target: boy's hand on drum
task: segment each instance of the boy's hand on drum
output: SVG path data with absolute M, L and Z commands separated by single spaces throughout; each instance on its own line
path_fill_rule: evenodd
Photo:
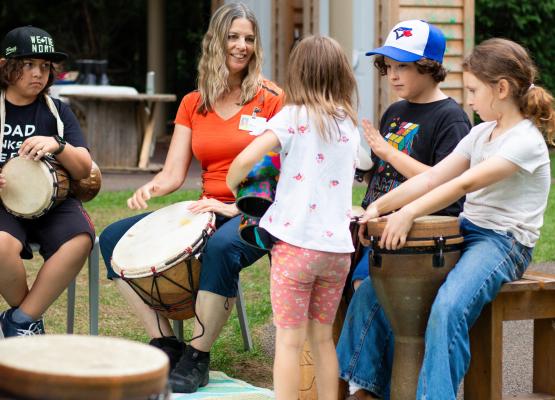
M 1 173 L 1 169 L 0 172 L 0 192 L 4 186 L 5 188 L 6 182 L 6 181 L 4 177 Z
M 136 190 L 132 197 L 127 200 L 127 204 L 130 209 L 146 209 L 148 206 L 147 201 L 156 196 L 159 191 L 159 185 L 151 181 L 142 186 Z
M 402 208 L 400 210 L 384 217 L 379 218 L 387 221 L 386 225 L 380 239 L 379 247 L 389 250 L 396 250 L 401 248 L 405 245 L 407 236 L 414 222 L 414 218 L 406 209 Z
M 363 118 L 362 122 L 363 132 L 367 142 L 371 149 L 371 151 L 381 159 L 387 161 L 388 156 L 394 149 L 383 137 L 377 129 L 367 120 Z
M 51 136 L 33 136 L 33 137 L 26 139 L 21 146 L 18 152 L 19 156 L 37 161 L 44 157 L 44 156 L 57 150 L 59 146 L 58 142 Z
M 228 217 L 233 217 L 239 214 L 239 211 L 236 206 L 235 203 L 227 204 L 215 199 L 211 198 L 203 197 L 203 198 L 193 203 L 188 209 L 193 213 L 211 212 Z

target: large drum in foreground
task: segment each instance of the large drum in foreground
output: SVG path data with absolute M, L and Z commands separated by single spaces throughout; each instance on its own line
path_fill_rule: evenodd
M 0 342 L 0 397 L 43 400 L 156 400 L 169 399 L 167 380 L 169 365 L 168 357 L 160 350 L 146 344 L 115 338 L 92 336 L 64 335 L 39 335 L 34 336 L 9 338 Z
M 194 303 L 199 281 L 201 264 L 198 258 L 208 239 L 215 230 L 215 216 L 212 212 L 196 214 L 191 213 L 188 208 L 192 201 L 183 201 L 160 209 L 142 219 L 129 229 L 116 245 L 112 258 L 112 266 L 115 272 L 130 285 L 146 304 L 166 317 L 176 320 L 188 319 L 194 316 Z
M 391 385 L 391 400 L 415 400 L 417 384 L 424 353 L 424 336 L 431 307 L 439 288 L 460 257 L 460 251 L 463 239 L 460 233 L 458 219 L 454 217 L 436 216 L 427 216 L 416 219 L 408 235 L 406 243 L 402 249 L 391 251 L 379 248 L 378 243 L 386 222 L 368 221 L 368 235 L 372 243 L 373 254 L 370 258 L 370 275 L 378 299 L 384 310 L 394 333 L 394 356 Z

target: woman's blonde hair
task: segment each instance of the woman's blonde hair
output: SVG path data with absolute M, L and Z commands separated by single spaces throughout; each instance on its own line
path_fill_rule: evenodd
M 504 79 L 508 82 L 511 93 L 524 117 L 531 119 L 534 123 L 546 136 L 549 143 L 553 145 L 555 129 L 555 117 L 553 109 L 553 97 L 547 90 L 535 84 L 537 73 L 537 68 L 526 50 L 520 45 L 510 40 L 499 38 L 493 38 L 480 43 L 463 62 L 463 70 L 472 73 L 482 82 L 493 85 Z
M 338 42 L 331 38 L 319 36 L 308 36 L 297 43 L 290 55 L 285 88 L 286 103 L 301 106 L 306 106 L 310 118 L 314 120 L 323 138 L 327 140 L 331 140 L 334 120 L 349 118 L 357 126 L 357 86 L 353 70 L 347 57 Z
M 261 70 L 262 66 L 262 52 L 259 28 L 254 14 L 244 3 L 230 3 L 222 6 L 213 14 L 207 31 L 203 38 L 201 55 L 198 67 L 198 87 L 201 97 L 201 104 L 197 112 L 202 113 L 213 110 L 214 105 L 218 98 L 229 91 L 228 81 L 229 71 L 226 63 L 228 34 L 233 21 L 238 18 L 244 18 L 251 22 L 255 38 L 254 43 L 254 50 L 245 75 L 242 81 L 240 103 L 244 104 L 250 101 L 257 94 L 262 82 Z

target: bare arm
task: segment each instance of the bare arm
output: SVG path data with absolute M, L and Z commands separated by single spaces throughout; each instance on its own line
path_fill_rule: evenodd
M 442 208 L 468 193 L 481 189 L 506 178 L 517 172 L 519 167 L 515 164 L 501 157 L 492 157 L 461 174 L 461 175 L 437 187 L 428 193 L 406 205 L 397 212 L 389 217 L 380 242 L 380 246 L 390 249 L 396 249 L 401 247 L 405 244 L 406 238 L 415 218 L 432 213 Z
M 186 177 L 192 160 L 191 129 L 183 125 L 176 125 L 174 131 L 163 168 L 152 180 L 139 188 L 127 202 L 129 208 L 134 209 L 145 209 L 148 207 L 147 202 L 151 198 L 166 195 L 178 189 L 183 183 Z
M 377 155 L 382 160 L 390 164 L 401 174 L 408 179 L 427 170 L 431 167 L 417 160 L 388 144 L 387 142 L 376 128 L 367 120 L 363 119 L 362 121 L 363 133 L 373 153 Z
M 458 176 L 468 169 L 470 164 L 468 159 L 456 153 L 452 153 L 440 162 L 423 173 L 416 176 L 408 180 L 393 190 L 378 199 L 369 205 L 360 221 L 367 222 L 368 220 L 398 209 L 432 190 L 442 184 Z M 454 198 L 455 201 L 463 195 Z
M 248 174 L 256 163 L 261 160 L 266 153 L 280 146 L 280 142 L 274 132 L 270 130 L 266 130 L 265 133 L 259 136 L 246 147 L 233 161 L 229 169 L 226 181 L 228 186 L 235 196 L 236 195 L 238 186 L 241 182 Z
M 67 142 L 62 152 L 55 156 L 55 157 L 69 173 L 72 178 L 79 179 L 89 177 L 92 165 L 92 160 L 88 151 L 83 147 L 76 147 Z M 54 153 L 60 146 L 53 136 L 34 136 L 25 140 L 17 153 L 21 156 L 36 160 L 43 158 L 48 153 Z

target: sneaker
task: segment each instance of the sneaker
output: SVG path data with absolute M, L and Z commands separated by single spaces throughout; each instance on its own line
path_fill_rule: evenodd
M 184 354 L 170 375 L 169 382 L 174 393 L 193 393 L 197 391 L 199 387 L 203 387 L 207 385 L 209 380 L 209 366 L 210 358 L 209 353 L 202 355 L 195 349 L 191 346 L 188 346 Z
M 168 357 L 170 361 L 170 372 L 173 370 L 185 351 L 186 343 L 179 342 L 175 336 L 166 337 L 156 338 L 150 340 L 149 345 L 157 348 L 163 351 Z
M 3 338 L 19 336 L 28 336 L 44 334 L 44 326 L 42 318 L 36 321 L 21 323 L 17 323 L 12 320 L 11 316 L 15 310 L 15 308 L 11 308 L 8 310 L 0 313 L 0 338 Z

